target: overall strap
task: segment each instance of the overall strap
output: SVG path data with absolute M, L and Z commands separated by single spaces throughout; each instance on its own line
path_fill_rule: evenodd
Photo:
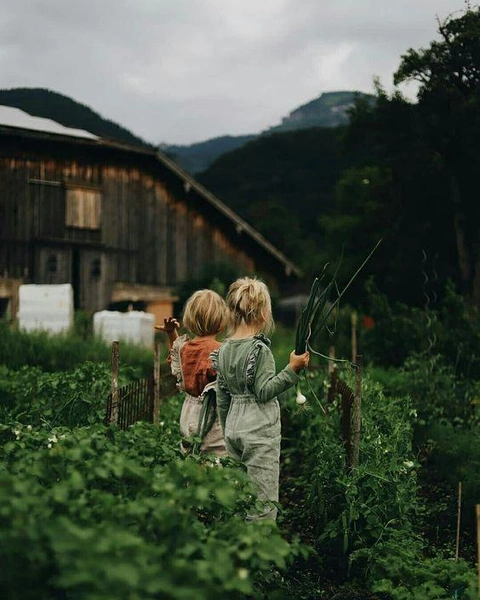
M 216 391 L 216 381 L 208 383 L 204 388 L 199 398 L 202 402 L 199 418 L 197 431 L 200 438 L 200 442 L 194 444 L 192 451 L 193 455 L 200 453 L 201 445 L 204 439 L 211 430 L 216 420 L 217 416 Z
M 266 345 L 261 337 L 255 338 L 255 340 L 247 354 L 245 361 L 245 385 L 244 394 L 249 395 L 253 393 L 256 374 L 257 366 L 257 360 L 262 346 Z

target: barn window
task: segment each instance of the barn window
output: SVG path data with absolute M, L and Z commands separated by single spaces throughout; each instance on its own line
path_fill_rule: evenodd
M 66 193 L 66 226 L 70 227 L 96 230 L 101 228 L 101 192 L 98 190 L 83 188 L 67 188 Z
M 100 278 L 101 274 L 101 259 L 94 259 L 91 264 L 91 278 L 96 279 Z
M 47 271 L 50 273 L 55 273 L 57 272 L 58 264 L 57 255 L 53 254 L 52 254 L 48 256 L 47 263 Z

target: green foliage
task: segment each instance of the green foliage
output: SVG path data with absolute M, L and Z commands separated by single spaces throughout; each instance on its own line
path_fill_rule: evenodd
M 480 84 L 480 74 L 478 70 L 478 59 L 480 55 L 480 11 L 478 7 L 472 8 L 467 6 L 466 10 L 455 13 L 439 24 L 438 31 L 440 35 L 440 41 L 433 41 L 427 49 L 414 50 L 410 49 L 402 56 L 402 60 L 393 80 L 396 84 L 409 80 L 415 80 L 420 83 L 419 94 L 421 98 L 429 94 L 437 92 L 439 87 L 443 87 L 447 92 L 457 91 L 465 97 L 470 92 L 475 92 Z
M 380 293 L 370 280 L 366 285 L 367 295 L 364 309 L 371 320 L 372 325 L 369 329 L 360 326 L 359 334 L 361 351 L 368 361 L 378 365 L 401 366 L 410 353 L 418 352 L 427 347 L 428 333 L 426 327 L 425 314 L 419 309 L 410 307 L 400 302 L 390 301 L 386 295 Z
M 383 540 L 368 550 L 360 550 L 354 553 L 351 558 L 352 563 L 363 562 L 370 580 L 372 591 L 388 593 L 393 600 L 449 600 L 454 599 L 473 600 L 477 599 L 475 572 L 464 560 L 455 561 L 441 556 L 429 556 L 421 539 L 412 535 L 406 536 L 401 532 L 394 532 L 389 539 Z
M 352 472 L 347 472 L 345 447 L 340 434 L 342 428 L 340 407 L 336 398 L 333 405 L 323 405 L 327 410 L 327 416 L 320 411 L 311 392 L 302 384 L 305 393 L 311 397 L 311 410 L 290 414 L 296 443 L 289 451 L 292 459 L 302 466 L 301 484 L 305 489 L 308 499 L 307 514 L 302 516 L 316 523 L 319 546 L 323 552 L 328 551 L 337 557 L 346 556 L 356 548 L 373 545 L 389 533 L 390 529 L 404 528 L 413 511 L 416 487 L 415 466 L 411 444 L 411 414 L 408 400 L 385 397 L 379 385 L 366 378 L 362 390 L 362 430 L 359 467 Z M 321 390 L 317 389 L 316 394 L 321 397 Z
M 291 470 L 294 478 L 293 491 L 301 498 L 293 511 L 283 517 L 297 524 L 308 523 L 309 536 L 318 550 L 324 571 L 338 574 L 348 572 L 349 578 L 370 582 L 373 591 L 392 593 L 393 598 L 413 600 L 436 598 L 434 594 L 454 590 L 466 590 L 474 580 L 473 569 L 464 562 L 454 563 L 435 553 L 434 549 L 424 551 L 425 543 L 416 532 L 422 520 L 424 509 L 418 496 L 418 474 L 420 467 L 413 446 L 413 432 L 418 420 L 416 409 L 407 395 L 393 395 L 366 375 L 362 384 L 362 424 L 359 466 L 349 472 L 346 465 L 346 451 L 341 434 L 343 426 L 337 397 L 330 405 L 318 388 L 319 375 L 312 376 L 309 385 L 301 384 L 309 400 L 309 406 L 296 411 L 290 409 L 287 434 L 289 440 L 285 449 L 285 468 Z M 353 388 L 353 378 L 344 369 L 340 375 Z M 471 476 L 479 468 L 474 461 Z M 319 409 L 317 398 L 327 413 Z M 464 599 L 473 597 L 465 591 Z
M 480 391 L 480 383 L 475 381 L 456 376 L 453 367 L 445 364 L 443 357 L 438 355 L 430 357 L 412 355 L 405 363 L 401 370 L 404 376 L 402 380 L 397 380 L 397 391 L 401 390 L 412 398 L 419 417 L 419 424 L 427 427 L 433 423 L 444 422 L 453 423 L 457 426 L 468 426 L 478 424 L 478 418 L 474 401 Z
M 75 334 L 83 339 L 88 339 L 92 338 L 94 334 L 93 327 L 93 320 L 92 315 L 85 311 L 77 310 L 74 314 L 74 319 L 73 330 Z
M 214 597 L 244 598 L 245 594 L 255 595 L 255 583 L 270 572 L 271 564 L 283 570 L 291 558 L 303 550 L 297 542 L 287 543 L 274 523 L 246 523 L 244 517 L 255 501 L 252 485 L 243 470 L 229 460 L 182 459 L 178 443 L 177 421 L 180 404 L 178 400 L 164 407 L 159 427 L 139 422 L 126 432 L 97 425 L 71 429 L 63 427 L 48 428 L 43 425 L 0 426 L 1 447 L 0 490 L 0 527 L 2 531 L 0 589 L 1 597 L 44 598 L 152 598 L 205 600 Z
M 367 256 L 380 239 L 391 236 L 390 225 L 397 215 L 391 214 L 396 210 L 391 197 L 392 177 L 388 167 L 366 166 L 355 166 L 343 172 L 336 185 L 334 209 L 319 216 L 318 220 L 320 229 L 323 234 L 323 254 L 325 263 L 342 255 L 342 267 L 338 275 L 340 288 L 347 284 L 349 275 L 357 269 L 362 257 Z M 373 254 L 365 268 L 364 275 L 382 272 L 387 268 L 385 253 L 382 246 L 379 251 Z M 353 297 L 360 296 L 360 286 L 358 282 L 353 285 Z
M 371 280 L 366 283 L 366 296 L 363 309 L 372 321 L 371 328 L 360 327 L 360 341 L 361 353 L 374 364 L 388 366 L 401 366 L 411 354 L 424 354 L 427 358 L 436 355 L 441 355 L 447 365 L 452 367 L 455 376 L 463 376 L 475 379 L 480 377 L 480 364 L 476 358 L 480 335 L 480 320 L 477 311 L 469 311 L 465 300 L 454 291 L 452 283 L 448 281 L 434 293 L 426 288 L 425 293 L 425 306 L 423 310 L 390 300 L 386 294 L 379 293 L 378 289 Z M 436 298 L 436 303 L 430 302 L 430 296 Z
M 105 417 L 105 408 L 107 397 L 111 388 L 111 371 L 105 364 L 88 362 L 78 365 L 72 372 L 43 373 L 38 367 L 23 367 L 15 372 L 0 365 L 0 416 L 4 422 L 9 419 L 18 420 L 34 426 L 43 423 L 50 428 L 54 426 L 63 425 L 73 427 L 102 422 Z M 130 380 L 134 373 L 131 369 L 123 369 L 120 379 L 120 386 Z
M 0 320 L 0 363 L 12 369 L 18 369 L 24 366 L 36 366 L 48 372 L 70 370 L 81 363 L 89 361 L 110 364 L 111 360 L 111 347 L 100 339 L 92 338 L 88 333 L 85 314 L 80 314 L 76 319 L 77 331 L 71 334 L 51 335 L 46 332 L 26 332 L 10 328 L 7 322 Z M 153 351 L 121 342 L 120 348 L 120 357 L 121 363 L 137 368 L 139 377 L 150 373 L 153 365 Z
M 345 151 L 357 157 L 354 168 L 345 172 L 337 182 L 334 207 L 321 220 L 322 232 L 327 242 L 325 250 L 330 261 L 338 254 L 340 245 L 345 245 L 347 258 L 353 259 L 374 239 L 383 238 L 381 251 L 372 259 L 371 270 L 377 283 L 386 294 L 410 305 L 422 305 L 424 286 L 422 258 L 425 252 L 428 257 L 435 257 L 435 272 L 440 282 L 451 276 L 459 281 L 455 255 L 455 235 L 448 191 L 448 176 L 428 146 L 428 140 L 421 136 L 421 117 L 416 107 L 397 93 L 389 97 L 378 85 L 376 105 L 358 103 L 351 114 L 351 121 L 345 136 Z M 361 299 L 360 289 L 355 288 L 355 297 Z
M 289 356 L 294 347 L 294 340 L 295 334 L 292 329 L 284 326 L 280 323 L 275 323 L 275 330 L 271 337 L 272 346 L 271 346 L 274 356 L 277 370 L 283 369 L 289 361 Z M 272 310 L 275 314 L 275 309 Z
M 443 481 L 447 483 L 452 490 L 456 490 L 460 481 L 462 485 L 462 496 L 464 519 L 469 524 L 473 532 L 475 508 L 480 496 L 480 482 L 478 476 L 480 465 L 480 459 L 478 449 L 480 445 L 480 431 L 477 425 L 470 427 L 460 427 L 449 422 L 442 421 L 438 423 L 433 423 L 428 430 L 429 453 L 428 460 L 428 467 L 443 474 Z
M 480 101 L 480 75 L 478 67 L 480 59 L 480 10 L 478 6 L 472 7 L 467 3 L 466 9 L 453 14 L 438 25 L 439 40 L 432 41 L 427 49 L 414 50 L 410 48 L 404 56 L 394 78 L 396 83 L 411 80 L 419 81 L 417 112 L 419 116 L 417 135 L 423 137 L 447 175 L 448 202 L 453 216 L 458 264 L 458 278 L 462 291 L 478 307 L 480 303 L 480 290 L 475 282 L 480 268 L 480 255 L 478 243 L 478 224 L 480 217 L 478 204 L 475 200 L 475 192 L 480 161 L 478 142 L 480 131 L 477 115 Z
M 199 179 L 220 198 L 309 274 L 319 272 L 316 257 L 318 253 L 318 216 L 330 210 L 333 202 L 333 190 L 336 181 L 343 169 L 351 165 L 351 158 L 343 153 L 341 129 L 313 128 L 297 132 L 272 134 L 259 137 L 237 150 L 221 156 Z

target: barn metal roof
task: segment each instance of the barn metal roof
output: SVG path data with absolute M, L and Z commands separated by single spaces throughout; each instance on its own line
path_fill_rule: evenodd
M 39 131 L 47 133 L 80 138 L 95 139 L 99 139 L 99 137 L 87 131 L 83 130 L 66 127 L 50 119 L 32 116 L 20 109 L 8 106 L 0 105 L 0 125 L 14 128 L 25 129 L 35 131 Z

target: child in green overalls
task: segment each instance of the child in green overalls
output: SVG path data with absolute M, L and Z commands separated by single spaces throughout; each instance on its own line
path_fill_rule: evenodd
M 288 365 L 277 374 L 269 340 L 264 334 L 270 333 L 273 328 L 270 294 L 266 284 L 258 279 L 246 277 L 237 280 L 230 286 L 226 300 L 232 318 L 233 332 L 220 348 L 211 354 L 213 365 L 217 373 L 217 403 L 228 453 L 243 462 L 251 479 L 257 484 L 258 497 L 264 504 L 262 512 L 248 517 L 253 520 L 265 518 L 276 520 L 277 510 L 273 502 L 279 502 L 279 467 L 281 436 L 280 409 L 277 395 L 295 385 L 299 377 L 298 373 L 309 364 L 309 352 L 297 356 L 292 350 Z

